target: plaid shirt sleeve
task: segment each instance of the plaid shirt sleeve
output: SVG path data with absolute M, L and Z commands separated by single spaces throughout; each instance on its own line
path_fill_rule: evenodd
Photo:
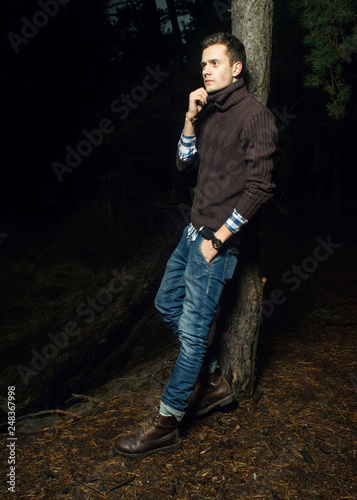
M 234 209 L 231 216 L 226 220 L 225 224 L 228 229 L 234 234 L 236 234 L 242 226 L 248 222 L 248 220 L 243 217 Z
M 180 160 L 185 160 L 189 158 L 194 155 L 197 151 L 196 146 L 196 135 L 190 136 L 185 136 L 182 132 L 178 145 L 178 152 Z

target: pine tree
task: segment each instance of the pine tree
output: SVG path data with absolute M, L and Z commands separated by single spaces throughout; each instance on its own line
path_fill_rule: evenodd
M 309 69 L 304 82 L 307 87 L 316 89 L 321 88 L 326 92 L 328 100 L 326 106 L 329 119 L 341 120 L 346 115 L 346 108 L 350 98 L 351 88 L 346 82 L 344 76 L 344 69 L 351 60 L 352 55 L 357 49 L 357 30 L 356 26 L 357 14 L 357 3 L 353 0 L 295 0 L 293 8 L 299 16 L 302 27 L 305 31 L 304 44 L 309 50 L 306 60 Z

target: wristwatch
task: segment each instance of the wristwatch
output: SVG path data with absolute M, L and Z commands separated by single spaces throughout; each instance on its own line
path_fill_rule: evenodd
M 200 228 L 199 232 L 205 239 L 210 240 L 211 240 L 213 248 L 217 249 L 218 250 L 222 247 L 223 243 L 220 239 L 216 238 L 213 230 L 210 229 L 206 226 L 204 226 Z
M 222 241 L 214 236 L 213 236 L 211 240 L 213 248 L 217 250 L 218 250 L 222 247 L 223 243 Z

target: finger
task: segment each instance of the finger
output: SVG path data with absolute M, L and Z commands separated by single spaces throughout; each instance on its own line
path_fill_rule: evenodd
M 208 95 L 207 91 L 202 87 L 191 93 L 190 96 L 192 96 L 193 99 L 199 98 L 202 99 L 206 99 Z
M 206 103 L 208 95 L 207 91 L 205 89 L 201 88 L 199 90 L 198 88 L 197 94 L 202 103 Z

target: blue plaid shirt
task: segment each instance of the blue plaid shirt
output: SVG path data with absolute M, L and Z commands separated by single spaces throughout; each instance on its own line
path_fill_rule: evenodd
M 178 144 L 178 148 L 179 158 L 184 161 L 191 157 L 197 152 L 196 143 L 196 135 L 191 136 L 187 136 L 182 133 Z M 243 217 L 234 209 L 230 217 L 226 220 L 225 225 L 233 234 L 236 234 L 243 225 L 249 221 Z M 191 223 L 188 232 L 188 238 L 191 238 L 192 240 L 196 239 L 200 228 L 195 228 Z

